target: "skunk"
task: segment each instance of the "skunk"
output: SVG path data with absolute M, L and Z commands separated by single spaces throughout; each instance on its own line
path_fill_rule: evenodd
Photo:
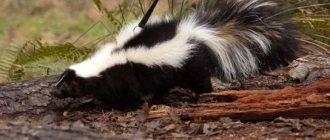
M 99 49 L 89 58 L 79 63 L 71 65 L 61 76 L 56 86 L 64 96 L 79 96 L 87 94 L 92 94 L 116 108 L 128 107 L 140 104 L 144 101 L 165 95 L 173 88 L 177 86 L 190 89 L 198 94 L 212 92 L 210 77 L 217 77 L 221 80 L 227 82 L 237 79 L 248 78 L 261 72 L 271 70 L 287 64 L 294 59 L 299 45 L 297 40 L 292 36 L 290 27 L 285 23 L 288 18 L 276 14 L 280 11 L 276 3 L 264 0 L 210 0 L 203 2 L 199 8 L 189 15 L 174 17 L 168 16 L 151 18 L 145 25 L 141 26 L 138 21 L 132 22 L 120 30 L 114 42 L 106 44 Z

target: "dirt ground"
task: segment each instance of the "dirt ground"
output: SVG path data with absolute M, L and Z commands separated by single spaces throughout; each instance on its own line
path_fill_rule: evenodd
M 324 119 L 293 119 L 279 118 L 270 121 L 250 122 L 243 122 L 225 117 L 220 118 L 217 120 L 180 120 L 174 116 L 170 116 L 153 120 L 142 121 L 138 112 L 132 112 L 122 113 L 117 111 L 101 110 L 95 110 L 87 112 L 80 111 L 64 112 L 63 117 L 59 114 L 55 116 L 47 115 L 42 118 L 26 118 L 22 117 L 17 119 L 8 121 L 2 120 L 0 132 L 0 139 L 27 137 L 31 139 L 35 138 L 58 139 L 63 139 L 60 134 L 66 131 L 91 132 L 105 136 L 127 139 L 139 138 L 144 139 L 148 138 L 155 139 L 159 139 L 180 138 L 189 139 L 193 138 L 198 139 L 276 139 L 330 139 L 330 120 Z M 46 134 L 47 129 L 53 130 L 52 134 Z M 32 133 L 27 131 L 33 131 L 32 136 L 28 135 Z M 9 132 L 12 136 L 7 136 Z

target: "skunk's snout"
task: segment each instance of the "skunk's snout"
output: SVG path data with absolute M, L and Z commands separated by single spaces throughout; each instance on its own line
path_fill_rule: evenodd
M 74 71 L 69 69 L 66 69 L 59 78 L 59 80 L 55 83 L 54 88 L 54 90 L 53 95 L 54 95 L 60 98 L 71 97 L 78 97 L 82 95 L 83 95 L 82 91 L 79 89 L 82 88 L 81 83 L 78 82 L 77 79 L 76 75 Z
M 62 98 L 70 97 L 69 94 L 68 88 L 69 90 L 69 88 L 67 83 L 63 82 L 59 83 L 56 83 L 53 88 L 51 92 L 51 94 L 55 96 L 55 97 Z

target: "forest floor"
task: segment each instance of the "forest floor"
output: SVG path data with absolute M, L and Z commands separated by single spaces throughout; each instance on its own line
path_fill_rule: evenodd
M 201 96 L 197 102 L 192 100 L 188 90 L 181 89 L 173 90 L 171 94 L 159 103 L 152 105 L 145 105 L 140 108 L 127 111 L 118 111 L 110 108 L 90 97 L 58 99 L 51 95 L 51 89 L 58 76 L 45 77 L 33 80 L 15 81 L 10 83 L 0 84 L 0 139 L 21 139 L 25 138 L 34 139 L 115 139 L 158 139 L 179 138 L 189 139 L 193 138 L 207 139 L 211 138 L 218 139 L 330 139 L 330 121 L 329 117 L 330 107 L 330 76 L 330 56 L 317 55 L 301 58 L 295 61 L 289 66 L 276 71 L 251 78 L 243 81 L 230 83 L 223 83 L 213 79 L 214 93 Z M 304 103 L 297 104 L 299 99 L 306 95 L 306 101 L 317 108 L 303 112 L 305 109 L 296 112 L 283 109 L 276 113 L 278 105 L 290 105 L 296 108 L 303 107 Z M 236 99 L 225 95 L 236 94 L 238 98 L 245 96 L 243 92 L 253 93 L 252 99 Z M 233 112 L 237 106 L 236 114 L 227 114 L 215 113 L 219 110 L 231 108 Z M 201 111 L 210 110 L 207 114 L 195 115 Z M 250 112 L 245 112 L 241 105 L 249 107 Z M 287 96 L 286 103 L 282 102 L 279 98 Z M 212 110 L 212 105 L 223 105 L 223 107 L 216 108 Z M 213 94 L 219 94 L 218 98 L 212 98 Z M 266 102 L 275 103 L 273 108 Z M 268 110 L 276 112 L 266 114 Z M 262 111 L 252 111 L 257 108 Z M 320 99 L 320 94 L 325 95 Z M 189 109 L 196 109 L 190 112 Z

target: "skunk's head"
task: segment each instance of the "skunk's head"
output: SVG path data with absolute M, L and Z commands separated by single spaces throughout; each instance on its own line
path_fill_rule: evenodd
M 93 80 L 95 79 L 91 78 L 87 79 L 77 76 L 75 71 L 70 69 L 68 69 L 64 71 L 55 85 L 56 89 L 58 90 L 57 95 L 59 97 L 78 97 L 82 96 L 86 94 L 89 94 L 94 91 L 93 90 L 95 86 Z

